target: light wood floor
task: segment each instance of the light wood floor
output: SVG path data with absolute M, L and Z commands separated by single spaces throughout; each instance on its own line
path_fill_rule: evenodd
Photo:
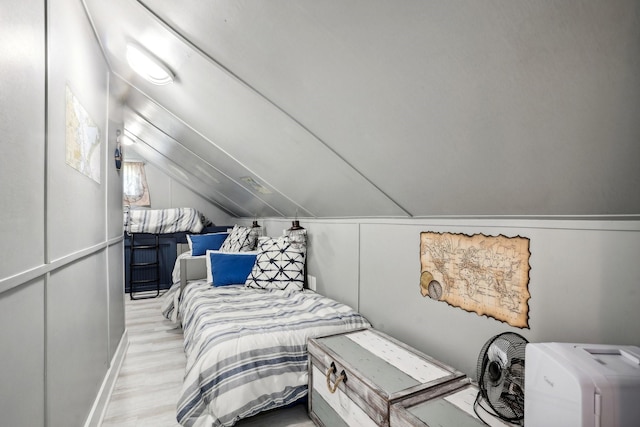
M 106 412 L 102 427 L 137 427 L 179 427 L 175 417 L 177 404 L 185 368 L 185 358 L 182 345 L 182 330 L 174 327 L 162 317 L 160 310 L 161 298 L 131 301 L 127 295 L 125 305 L 126 321 L 129 337 L 129 347 Z M 277 427 L 310 427 L 315 426 L 308 417 L 305 405 L 297 405 L 292 408 L 274 411 L 241 421 L 235 426 L 248 427 L 272 426 Z

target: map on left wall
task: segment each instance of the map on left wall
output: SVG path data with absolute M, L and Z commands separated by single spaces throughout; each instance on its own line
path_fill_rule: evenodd
M 100 130 L 68 86 L 66 86 L 66 136 L 65 140 L 66 150 L 66 163 L 98 183 L 100 183 L 100 179 L 101 151 Z

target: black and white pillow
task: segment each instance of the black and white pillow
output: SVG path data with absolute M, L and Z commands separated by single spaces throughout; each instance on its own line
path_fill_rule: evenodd
M 249 227 L 240 226 L 236 224 L 229 235 L 225 240 L 219 250 L 223 252 L 241 252 L 254 250 L 256 246 L 256 236 L 251 233 L 251 228 Z
M 302 291 L 304 287 L 304 267 L 306 255 L 306 247 L 299 245 L 292 245 L 287 235 L 277 238 L 268 239 L 261 244 L 255 264 L 245 283 L 246 287 L 252 288 Z

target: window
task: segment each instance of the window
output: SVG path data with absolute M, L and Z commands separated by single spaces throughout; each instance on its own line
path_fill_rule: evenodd
M 124 162 L 123 185 L 123 189 L 124 205 L 129 206 L 137 206 L 150 207 L 150 199 L 144 166 L 144 162 Z

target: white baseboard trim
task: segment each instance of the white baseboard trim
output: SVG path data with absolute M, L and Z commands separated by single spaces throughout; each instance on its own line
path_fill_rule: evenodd
M 125 329 L 117 349 L 111 361 L 111 365 L 106 374 L 97 396 L 85 423 L 83 427 L 98 427 L 102 424 L 106 411 L 109 402 L 112 394 L 129 345 L 128 336 L 128 330 Z

